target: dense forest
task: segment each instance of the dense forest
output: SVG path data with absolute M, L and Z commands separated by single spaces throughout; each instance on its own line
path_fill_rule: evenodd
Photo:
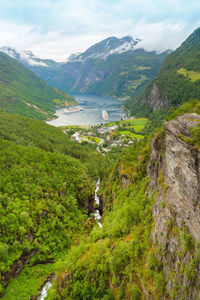
M 152 205 L 154 204 L 156 195 L 159 191 L 155 189 L 149 194 L 150 184 L 150 180 L 147 167 L 150 161 L 151 150 L 150 142 L 155 134 L 157 143 L 162 143 L 165 134 L 162 126 L 157 132 L 141 141 L 136 143 L 125 150 L 111 172 L 108 179 L 103 181 L 101 189 L 101 196 L 105 203 L 103 218 L 103 228 L 94 227 L 90 234 L 82 239 L 78 247 L 75 245 L 57 264 L 57 274 L 53 286 L 50 290 L 47 299 L 144 299 L 145 296 L 149 299 L 168 299 L 170 292 L 166 289 L 167 279 L 163 271 L 162 252 L 161 246 L 156 241 L 152 241 L 152 231 L 154 227 L 154 221 L 152 215 Z M 177 110 L 168 116 L 170 120 L 174 120 L 179 116 L 185 113 L 195 113 L 200 114 L 200 101 L 192 101 L 186 103 Z M 190 144 L 200 149 L 200 128 L 199 125 L 191 129 L 191 139 L 184 138 Z M 186 255 L 187 251 L 195 251 L 189 243 L 193 243 L 189 234 L 182 233 L 182 255 Z M 168 188 L 164 182 L 163 174 L 159 174 L 158 183 L 164 191 Z M 171 287 L 170 296 L 173 300 L 176 294 L 176 278 L 174 278 L 174 285 Z M 186 265 L 182 272 L 190 273 L 190 268 Z M 194 256 L 197 265 L 199 264 L 197 252 Z M 164 198 L 161 204 L 164 208 Z M 187 284 L 192 284 L 192 278 Z M 166 146 L 162 144 L 161 148 Z
M 145 92 L 145 98 L 140 98 L 140 114 L 148 114 L 149 118 L 141 132 L 141 140 L 136 139 L 126 147 L 119 147 L 104 155 L 97 151 L 95 144 L 72 142 L 62 129 L 51 126 L 38 119 L 46 119 L 56 103 L 62 103 L 62 99 L 51 102 L 56 94 L 69 97 L 61 92 L 47 86 L 44 82 L 34 81 L 35 75 L 7 56 L 0 53 L 0 93 L 2 87 L 0 121 L 0 298 L 7 300 L 13 299 L 36 300 L 47 282 L 53 283 L 45 299 L 53 300 L 70 299 L 131 299 L 135 300 L 150 299 L 186 299 L 197 300 L 200 294 L 200 215 L 199 202 L 200 130 L 199 71 L 197 62 L 199 53 L 199 28 L 173 53 L 167 57 L 159 74 Z M 160 106 L 155 109 L 143 100 L 149 98 L 151 87 L 157 85 L 167 109 Z M 98 191 L 99 203 L 95 203 L 95 188 L 98 178 L 101 186 Z M 94 214 L 97 207 L 102 214 L 100 227 Z M 35 114 L 27 102 L 32 105 L 40 105 L 40 113 Z M 138 113 L 137 108 L 129 102 L 127 106 L 130 112 Z M 46 91 L 52 95 L 47 102 Z M 39 86 L 45 92 L 40 94 Z M 33 78 L 31 84 L 29 75 Z M 31 109 L 27 112 L 24 107 Z
M 78 240 L 80 235 L 90 231 L 90 221 L 88 224 L 88 209 L 92 211 L 95 183 L 98 178 L 107 176 L 116 158 L 109 157 L 105 158 L 89 145 L 81 145 L 71 142 L 61 130 L 37 120 L 1 112 L 0 117 L 1 160 L 0 164 L 1 168 L 0 192 L 1 196 L 1 241 L 0 245 L 1 255 L 1 292 L 3 292 L 11 278 L 21 271 L 25 264 L 29 263 L 29 267 L 38 265 L 42 268 L 45 263 L 52 263 L 73 244 L 74 240 Z M 52 264 L 34 286 L 33 295 L 35 295 L 42 282 L 42 278 L 50 274 Z M 28 299 L 29 291 L 24 291 L 24 299 Z

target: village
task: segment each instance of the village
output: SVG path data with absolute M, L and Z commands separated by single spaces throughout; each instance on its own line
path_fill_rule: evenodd
M 62 129 L 71 139 L 73 141 L 80 143 L 87 143 L 96 144 L 97 148 L 97 151 L 101 152 L 104 155 L 116 147 L 126 147 L 130 145 L 135 141 L 143 138 L 142 130 L 149 119 L 143 118 L 135 118 L 133 117 L 129 118 L 127 117 L 122 120 L 117 122 L 110 122 L 96 126 L 79 127 L 77 126 L 69 126 Z

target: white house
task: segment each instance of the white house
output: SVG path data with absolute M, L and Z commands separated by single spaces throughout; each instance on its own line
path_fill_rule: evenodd
M 80 142 L 81 141 L 80 138 L 80 134 L 77 132 L 76 132 L 71 136 L 71 140 L 74 141 Z

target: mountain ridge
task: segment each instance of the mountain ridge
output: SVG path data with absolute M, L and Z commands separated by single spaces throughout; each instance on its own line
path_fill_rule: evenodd
M 140 39 L 134 39 L 130 36 L 119 38 L 113 36 L 103 40 L 93 45 L 82 53 L 72 54 L 65 63 L 57 63 L 51 60 L 42 60 L 37 58 L 30 52 L 25 52 L 26 59 L 20 58 L 20 55 L 13 52 L 16 58 L 43 79 L 50 85 L 68 92 L 79 93 L 87 93 L 96 94 L 118 98 L 125 99 L 131 98 L 141 90 L 145 88 L 158 72 L 164 58 L 167 55 L 168 51 L 160 53 L 154 51 L 148 52 L 139 48 Z M 8 51 L 4 48 L 5 51 L 10 52 L 11 56 L 13 50 Z M 30 64 L 28 65 L 27 60 Z
M 0 51 L 0 107 L 6 111 L 12 113 L 16 113 L 31 117 L 34 117 L 42 119 L 47 119 L 54 116 L 54 112 L 56 105 L 64 103 L 67 101 L 71 104 L 76 103 L 73 97 L 64 92 L 54 88 L 48 86 L 46 82 L 35 75 L 32 71 L 27 68 L 22 64 L 15 59 Z
M 160 109 L 164 110 L 167 112 L 170 107 L 179 107 L 182 103 L 191 99 L 200 99 L 200 89 L 199 85 L 200 75 L 200 64 L 199 60 L 200 44 L 200 28 L 198 28 L 173 52 L 167 55 L 159 72 L 143 93 L 129 101 L 126 106 L 131 112 L 133 114 L 144 113 L 145 111 L 147 116 L 153 111 Z

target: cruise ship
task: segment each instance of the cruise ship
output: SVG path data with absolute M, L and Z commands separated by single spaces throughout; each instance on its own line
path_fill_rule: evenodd
M 104 120 L 108 120 L 108 114 L 105 110 L 103 111 L 102 112 L 102 117 Z
M 79 106 L 77 106 L 75 107 L 65 108 L 64 113 L 65 114 L 66 114 L 82 111 L 83 109 L 83 108 Z

